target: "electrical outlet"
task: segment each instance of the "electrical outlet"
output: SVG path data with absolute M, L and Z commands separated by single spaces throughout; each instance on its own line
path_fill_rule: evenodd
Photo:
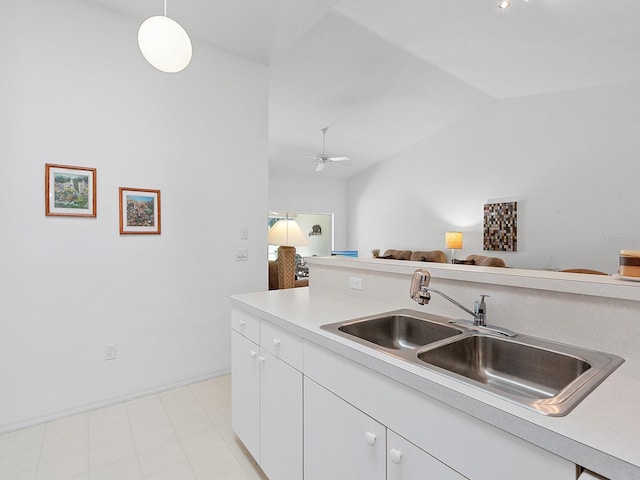
M 242 227 L 240 230 L 240 239 L 243 240 L 247 240 L 248 238 L 248 227 Z
M 112 360 L 116 359 L 116 344 L 114 343 L 112 344 L 106 344 L 104 347 L 104 360 Z
M 349 286 L 351 289 L 362 290 L 363 288 L 362 278 L 356 277 L 350 277 L 349 282 Z

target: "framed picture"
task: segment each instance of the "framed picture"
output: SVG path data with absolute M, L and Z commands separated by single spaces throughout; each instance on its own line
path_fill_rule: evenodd
M 96 169 L 83 167 L 51 164 L 45 164 L 45 216 L 96 217 Z
M 161 234 L 161 213 L 160 190 L 142 189 L 119 187 L 119 212 L 120 234 Z
M 483 249 L 486 251 L 500 251 L 517 252 L 517 202 L 505 202 L 503 203 L 490 203 L 484 205 L 484 226 Z

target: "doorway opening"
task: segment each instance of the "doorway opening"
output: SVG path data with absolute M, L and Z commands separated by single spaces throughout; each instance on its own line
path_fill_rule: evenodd
M 287 219 L 294 219 L 298 224 L 307 236 L 308 245 L 296 246 L 296 253 L 302 257 L 323 256 L 330 256 L 334 246 L 334 223 L 333 214 L 319 213 L 281 212 L 268 212 L 268 228 L 271 228 L 278 220 Z M 268 260 L 276 260 L 278 245 L 268 245 Z

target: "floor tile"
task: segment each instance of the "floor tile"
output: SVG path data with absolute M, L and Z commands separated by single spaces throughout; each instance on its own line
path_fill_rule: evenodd
M 28 470 L 15 473 L 4 476 L 4 472 L 0 473 L 0 480 L 35 480 L 36 473 L 36 469 L 34 468 Z
M 99 469 L 91 470 L 90 476 L 90 480 L 138 480 L 142 478 L 137 457 L 129 457 L 106 466 Z
M 229 375 L 225 375 L 212 380 L 214 381 L 224 389 L 225 389 L 230 392 L 231 390 L 231 376 Z
M 132 438 L 129 438 L 122 440 L 98 447 L 89 449 L 89 466 L 91 470 L 95 470 L 100 469 L 108 465 L 119 462 L 125 459 L 133 456 L 137 453 Z
M 169 418 L 163 408 L 163 410 L 158 411 L 141 416 L 130 419 L 131 431 L 135 434 L 158 428 L 170 424 Z
M 215 426 L 219 426 L 229 422 L 229 420 L 231 417 L 231 410 L 230 406 L 226 407 L 220 408 L 214 410 L 210 410 L 206 412 L 212 422 Z
M 216 477 L 215 480 L 252 480 L 242 467 L 241 467 L 234 470 Z
M 8 455 L 0 458 L 0 471 L 5 475 L 13 475 L 36 467 L 37 465 L 40 452 L 40 448 L 35 448 Z
M 36 480 L 68 480 L 88 474 L 88 465 L 87 456 L 84 452 L 80 454 L 73 455 L 48 463 L 39 464 L 36 475 Z
M 233 443 L 237 438 L 234 433 L 232 427 L 230 421 L 226 423 L 216 427 L 218 431 L 222 436 L 227 444 Z
M 229 448 L 226 446 L 189 460 L 196 476 L 197 480 L 212 480 L 225 473 L 231 472 L 241 466 Z
M 215 428 L 215 426 L 206 413 L 200 413 L 202 414 L 187 418 L 179 422 L 173 423 L 173 427 L 176 433 L 179 438 L 185 438 L 204 431 Z
M 119 441 L 133 438 L 132 437 L 132 433 L 129 421 L 122 422 L 113 424 L 90 430 L 89 437 L 89 443 L 92 449 L 98 447 Z
M 88 452 L 88 435 L 85 433 L 75 436 L 47 443 L 45 443 L 42 447 L 39 460 L 40 463 L 48 463 L 72 455 L 83 453 L 86 455 Z
M 197 401 L 189 386 L 185 386 L 176 389 L 161 393 L 160 398 L 165 408 L 179 405 Z
M 89 413 L 89 426 L 90 430 L 102 428 L 112 425 L 128 421 L 128 415 L 126 405 L 121 403 L 116 405 L 95 410 Z
M 134 418 L 146 415 L 160 411 L 163 411 L 163 405 L 158 395 L 152 395 L 128 401 L 125 403 L 129 418 Z
M 145 477 L 143 480 L 197 480 L 189 464 L 185 462 L 155 473 Z
M 186 461 L 186 457 L 179 442 L 174 442 L 143 453 L 139 455 L 139 459 L 141 470 L 144 475 L 149 475 L 179 464 Z
M 55 441 L 81 434 L 85 434 L 88 433 L 88 413 L 77 414 L 79 415 L 68 416 L 48 422 L 45 430 L 44 443 Z
M 0 480 L 267 480 L 255 462 L 234 434 L 231 427 L 230 390 L 230 376 L 203 381 L 184 387 L 135 399 L 85 413 L 62 418 L 0 436 Z
M 134 434 L 134 442 L 138 453 L 142 453 L 147 451 L 152 450 L 167 444 L 175 442 L 178 440 L 174 428 L 170 425 L 166 425 L 158 428 Z
M 200 404 L 195 400 L 192 401 L 178 404 L 166 407 L 166 411 L 172 423 L 176 423 L 188 418 L 204 413 L 204 410 Z
M 246 449 L 240 440 L 237 437 L 235 441 L 227 445 L 241 465 L 248 464 L 256 464 L 256 461 Z
M 181 439 L 182 446 L 185 453 L 189 458 L 194 458 L 214 450 L 227 446 L 224 440 L 217 430 L 213 429 L 209 429 L 209 430 L 201 432 L 195 435 Z
M 8 433 L 0 436 L 0 458 L 24 451 L 40 447 L 43 441 L 46 424 L 40 424 L 35 426 Z
M 254 464 L 244 465 L 243 469 L 248 476 L 250 480 L 269 480 L 266 475 L 262 471 L 258 465 Z

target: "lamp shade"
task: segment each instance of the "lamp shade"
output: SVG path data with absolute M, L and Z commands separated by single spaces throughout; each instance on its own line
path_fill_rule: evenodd
M 169 73 L 175 73 L 184 69 L 190 62 L 192 55 L 192 45 L 189 36 L 180 24 L 166 16 L 153 16 L 144 21 L 139 28 L 138 37 L 139 48 L 144 57 L 152 66 L 161 71 Z
M 445 238 L 446 248 L 453 249 L 462 249 L 462 232 L 445 232 Z
M 268 243 L 272 245 L 289 246 L 299 246 L 308 245 L 308 239 L 296 221 L 292 219 L 282 219 L 277 221 L 269 231 L 268 236 Z

